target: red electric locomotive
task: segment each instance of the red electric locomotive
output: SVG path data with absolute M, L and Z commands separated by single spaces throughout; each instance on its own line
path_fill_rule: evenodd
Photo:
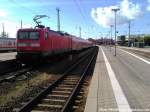
M 92 43 L 87 40 L 86 40 L 79 38 L 76 37 L 69 34 L 56 31 L 51 30 L 48 28 L 43 27 L 45 26 L 37 25 L 39 26 L 35 28 L 23 29 L 18 30 L 17 35 L 17 58 L 20 59 L 26 59 L 26 60 L 38 57 L 43 57 L 57 54 L 64 53 L 68 53 L 72 51 L 84 49 L 83 48 L 91 47 L 92 45 Z

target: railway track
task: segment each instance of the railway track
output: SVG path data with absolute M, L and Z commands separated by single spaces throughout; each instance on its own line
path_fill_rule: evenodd
M 11 59 L 13 60 L 0 61 L 0 75 L 1 77 L 4 73 L 5 74 L 18 70 L 22 68 L 22 64 L 17 61 L 16 59 Z
M 16 78 L 22 75 L 25 75 L 26 77 L 30 77 L 28 76 L 32 74 L 30 72 L 32 69 L 32 67 L 27 67 L 29 68 L 25 67 L 27 68 L 23 68 L 20 70 L 15 71 L 17 72 L 12 72 L 1 76 L 0 79 L 0 84 L 4 82 L 12 82 L 19 79 Z M 20 80 L 21 80 L 21 79 L 20 78 Z
M 53 82 L 35 97 L 33 98 L 29 98 L 31 99 L 26 101 L 28 102 L 23 102 L 13 109 L 14 112 L 31 112 L 29 111 L 36 112 L 70 112 L 71 108 L 73 107 L 74 101 L 79 93 L 85 78 L 88 70 L 91 64 L 95 58 L 97 54 L 97 48 L 95 48 L 87 55 L 84 57 L 80 58 L 80 60 L 72 66 L 64 73 L 63 73 L 61 77 L 57 80 Z M 76 73 L 76 75 L 72 72 L 78 67 L 82 68 L 81 73 L 77 75 Z M 81 67 L 81 63 L 82 65 Z
M 127 51 L 128 51 L 132 52 L 138 55 L 140 55 L 149 59 L 150 59 L 150 52 L 141 51 L 139 50 L 131 49 L 121 48 Z
M 52 61 L 47 60 L 49 61 L 46 61 L 44 60 L 45 63 L 40 64 L 41 63 L 36 63 L 30 66 L 29 67 L 25 65 L 20 62 L 19 63 L 16 59 L 4 61 L 0 62 L 0 84 L 4 82 L 12 82 L 16 80 L 18 79 L 16 78 L 22 75 L 25 75 L 23 76 L 27 77 L 31 74 L 30 72 L 35 69 L 41 68 L 41 64 L 43 68 L 45 66 L 50 64 L 52 65 L 59 60 L 56 58 L 52 58 L 52 60 L 50 59 Z M 59 59 L 63 59 L 65 57 L 59 57 Z M 86 50 L 85 52 L 87 52 Z M 44 64 L 44 66 L 42 65 Z
M 24 79 L 29 78 L 30 74 L 31 76 L 33 71 L 34 73 L 34 70 L 36 70 L 42 67 L 48 66 L 47 65 L 51 64 L 52 65 L 58 60 L 54 59 L 53 60 L 49 62 L 49 61 L 45 63 L 44 62 L 44 66 L 43 65 L 42 63 L 40 66 L 40 63 L 36 63 L 32 65 L 33 64 L 29 65 L 25 65 L 18 62 L 16 61 L 18 60 L 13 59 L 15 60 L 11 60 L 5 61 L 0 63 L 0 66 L 6 65 L 6 67 L 3 67 L 1 71 L 0 72 L 0 84 L 4 82 L 12 82 L 19 79 L 16 79 L 21 76 L 25 76 Z M 22 79 L 24 78 L 20 79 L 18 80 L 24 80 Z
M 0 63 L 0 68 L 1 66 L 3 67 L 1 71 L 0 69 L 0 84 L 4 82 L 12 82 L 19 79 L 16 79 L 20 76 L 24 76 L 23 75 L 25 76 L 24 79 L 28 78 L 32 73 L 32 70 L 33 72 L 35 68 L 36 69 L 42 68 L 41 67 L 40 63 L 36 63 L 31 66 L 28 66 L 30 67 L 20 64 L 22 63 L 17 62 L 17 60 L 13 59 L 15 60 L 8 60 Z M 59 61 L 55 58 L 53 60 L 49 62 L 49 61 L 44 64 L 44 66 L 43 65 L 42 63 L 42 67 L 45 67 L 45 66 L 51 64 L 52 66 L 55 62 Z M 63 58 L 62 56 L 60 59 Z M 5 66 L 6 64 L 6 68 Z M 22 79 L 23 81 L 23 78 Z

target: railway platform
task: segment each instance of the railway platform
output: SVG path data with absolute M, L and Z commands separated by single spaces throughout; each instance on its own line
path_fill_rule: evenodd
M 17 53 L 15 52 L 10 52 L 6 53 L 0 53 L 0 61 L 3 61 L 15 59 L 15 57 Z
M 150 112 L 150 86 L 148 86 L 150 81 L 150 70 L 149 72 L 150 65 L 150 61 L 140 57 L 140 55 L 132 54 L 134 53 L 126 51 L 123 49 L 117 48 L 117 54 L 118 55 L 114 56 L 114 48 L 110 51 L 109 47 L 99 46 L 99 51 L 98 53 L 93 75 L 89 89 L 84 112 L 130 112 L 134 111 L 143 112 Z
M 114 96 L 111 84 L 107 71 L 107 69 L 105 65 L 105 61 L 104 61 L 102 53 L 100 48 L 99 46 L 99 51 L 97 57 L 96 63 L 93 75 L 90 86 L 88 95 L 85 109 L 85 112 L 97 112 L 104 109 L 111 108 L 117 108 L 117 105 L 115 100 L 115 96 Z
M 143 48 L 131 47 L 125 47 L 119 46 L 119 48 L 127 49 L 132 50 L 140 51 L 148 53 L 150 53 L 150 48 Z

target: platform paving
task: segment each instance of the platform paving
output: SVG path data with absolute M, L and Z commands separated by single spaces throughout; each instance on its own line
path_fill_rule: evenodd
M 118 101 L 122 99 L 123 98 L 118 99 L 116 96 L 116 92 L 114 90 L 114 86 L 110 77 L 110 71 L 109 71 L 107 66 L 106 65 L 106 58 L 104 61 L 104 57 L 102 51 L 104 52 L 111 67 L 123 93 L 125 98 L 127 101 L 128 105 L 132 112 L 150 112 L 150 64 L 146 62 L 150 62 L 149 60 L 145 58 L 146 59 L 141 60 L 138 55 L 136 56 L 130 54 L 133 52 L 129 53 L 125 52 L 117 47 L 117 56 L 114 56 L 114 50 L 113 46 L 110 52 L 109 47 L 105 47 L 101 46 L 103 47 L 99 47 L 99 52 L 97 58 L 95 67 L 93 75 L 89 89 L 89 91 L 85 108 L 85 112 L 118 112 L 116 111 L 123 112 L 130 112 L 127 110 L 119 110 L 119 106 Z M 142 61 L 145 60 L 147 61 Z
M 15 59 L 17 53 L 15 52 L 10 52 L 6 53 L 0 53 L 0 61 L 4 61 L 8 60 Z
M 98 111 L 102 112 L 105 109 L 117 108 L 117 104 L 116 103 L 115 98 L 110 81 L 107 70 L 106 68 L 104 59 L 102 53 L 100 48 L 98 54 L 95 67 L 93 75 L 90 86 L 86 105 L 85 110 L 85 112 L 100 112 Z

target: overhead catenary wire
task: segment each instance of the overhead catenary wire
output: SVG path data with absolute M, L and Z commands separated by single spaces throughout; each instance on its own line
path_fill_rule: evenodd
M 84 21 L 84 23 L 86 26 L 90 26 L 91 29 L 92 27 L 92 30 L 89 31 L 92 31 L 93 30 L 93 26 L 91 23 L 90 25 L 87 19 L 86 20 L 87 16 L 87 13 L 85 12 L 87 12 L 85 7 L 84 6 L 83 4 L 81 8 L 81 1 L 79 0 L 74 0 L 75 3 L 78 8 L 80 14 Z M 88 30 L 89 30 L 89 29 L 88 28 Z
M 18 22 L 18 20 L 12 19 L 5 17 L 1 17 L 0 15 L 0 19 L 3 20 L 9 21 L 12 22 Z
M 78 1 L 79 0 L 74 0 L 75 4 L 76 4 L 77 8 L 78 9 L 80 14 L 84 21 L 85 25 L 87 25 L 87 23 L 88 23 L 86 18 L 83 13 L 80 5 Z
M 11 19 L 6 17 L 0 17 L 1 22 L 4 23 L 8 24 L 13 23 L 15 24 L 16 23 L 17 25 L 17 22 L 19 27 L 20 25 L 20 21 L 22 21 L 23 22 L 23 20 L 20 19 L 20 20 Z M 24 22 L 24 26 L 25 25 L 28 25 L 28 23 Z M 23 25 L 23 23 L 21 24 Z M 9 22 L 10 22 L 11 23 L 9 23 Z
M 28 12 L 28 13 L 36 15 L 34 14 L 38 14 L 37 13 L 29 8 L 26 7 L 20 3 L 16 2 L 18 1 L 12 0 L 8 0 L 9 2 L 18 6 L 24 9 L 27 9 L 25 10 L 27 14 L 27 10 Z M 20 23 L 20 20 L 23 20 L 21 18 L 17 20 L 16 19 L 12 19 L 5 17 L 0 17 L 1 20 L 3 21 L 3 20 L 15 23 Z
M 88 20 L 86 19 L 89 16 L 87 15 L 87 11 L 85 7 L 83 4 L 81 4 L 83 2 L 79 0 L 76 0 L 78 2 L 80 9 L 83 16 L 83 17 L 86 23 L 88 23 Z M 82 5 L 82 6 L 81 6 Z
M 28 13 L 36 15 L 35 14 L 37 13 L 32 10 L 26 7 L 14 0 L 7 0 L 10 2 L 14 4 L 19 6 L 20 7 L 24 9 L 28 9 L 24 11 L 26 11 L 26 14 L 28 10 Z M 23 20 L 21 18 L 17 20 L 16 19 L 12 19 L 5 17 L 0 17 L 0 19 L 14 23 L 19 23 L 20 25 L 20 20 L 24 21 Z M 28 23 L 24 24 L 27 25 L 27 24 Z M 24 22 L 24 23 L 25 23 L 26 22 Z
M 21 7 L 28 10 L 25 10 L 26 12 L 29 11 L 27 12 L 35 15 L 38 14 L 38 13 L 29 8 L 26 7 L 20 3 L 19 3 L 14 0 L 9 0 L 10 2 Z

